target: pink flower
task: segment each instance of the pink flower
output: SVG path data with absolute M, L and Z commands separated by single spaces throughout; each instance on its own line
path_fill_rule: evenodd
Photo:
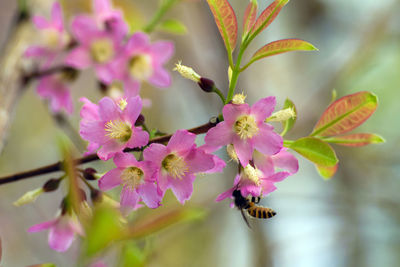
M 199 172 L 205 172 L 215 167 L 214 164 L 213 156 L 196 147 L 195 140 L 196 136 L 193 134 L 185 130 L 178 130 L 171 138 L 166 146 L 159 144 L 152 144 L 144 150 L 144 159 L 153 162 L 157 169 L 157 177 L 158 185 L 164 193 L 169 188 L 171 188 L 176 197 L 182 204 L 191 197 L 193 190 L 193 183 L 195 179 L 195 174 Z
M 110 0 L 94 0 L 93 3 L 95 19 L 100 27 L 105 30 L 111 32 L 118 37 L 124 38 L 129 31 L 128 26 L 124 21 L 123 14 L 121 10 L 113 9 L 112 4 Z
M 79 43 L 79 46 L 73 49 L 66 57 L 65 62 L 69 66 L 80 69 L 84 69 L 93 66 L 99 79 L 103 82 L 108 84 L 112 82 L 113 71 L 111 65 L 111 63 L 116 56 L 122 45 L 122 37 L 106 31 L 98 29 L 96 21 L 90 17 L 85 15 L 77 15 L 73 21 L 71 28 L 73 35 Z
M 298 171 L 298 161 L 292 154 L 286 151 L 286 149 L 282 149 L 278 154 L 271 156 L 267 156 L 255 150 L 253 158 L 254 160 L 254 166 L 248 165 L 243 169 L 241 169 L 241 173 L 236 176 L 233 187 L 227 191 L 218 196 L 216 201 L 220 201 L 228 197 L 232 198 L 232 194 L 234 190 L 240 190 L 243 197 L 251 195 L 255 197 L 264 196 L 276 190 L 275 183 L 283 180 L 289 176 L 292 175 Z M 281 171 L 276 171 L 276 169 L 281 169 Z
M 150 135 L 139 127 L 135 127 L 135 123 L 142 109 L 142 102 L 139 96 L 129 98 L 126 102 L 123 98 L 117 105 L 110 97 L 105 97 L 99 101 L 98 110 L 98 114 L 96 115 L 96 109 L 91 103 L 86 102 L 81 113 L 82 119 L 80 125 L 80 134 L 84 140 L 89 141 L 89 148 L 94 149 L 101 146 L 97 153 L 102 160 L 107 160 L 114 156 L 117 152 L 121 152 L 126 148 L 132 148 L 145 146 L 148 142 Z
M 206 147 L 217 149 L 224 145 L 233 144 L 234 149 L 242 165 L 246 166 L 251 160 L 254 148 L 265 154 L 270 155 L 276 154 L 281 150 L 283 143 L 282 137 L 273 131 L 273 127 L 265 122 L 265 119 L 271 115 L 275 106 L 275 97 L 268 97 L 260 100 L 251 107 L 247 104 L 228 104 L 224 106 L 223 111 L 224 121 L 209 130 L 205 138 Z
M 60 216 L 53 220 L 44 222 L 33 226 L 28 229 L 28 232 L 32 233 L 41 231 L 49 229 L 48 241 L 50 248 L 59 252 L 65 252 L 71 245 L 75 238 L 76 233 L 82 236 L 84 235 L 83 230 L 81 226 L 76 217 L 65 214 Z
M 128 207 L 133 208 L 137 207 L 140 198 L 149 208 L 156 208 L 161 205 L 162 193 L 155 184 L 156 180 L 156 169 L 150 161 L 137 161 L 133 155 L 128 153 L 118 153 L 114 158 L 114 162 L 117 168 L 111 170 L 104 175 L 99 181 L 99 188 L 102 190 L 108 190 L 120 185 L 124 186 L 121 193 L 121 207 L 124 208 Z
M 31 46 L 25 51 L 25 57 L 31 57 L 40 58 L 44 60 L 44 66 L 47 67 L 52 63 L 55 58 L 57 54 L 65 48 L 69 41 L 69 37 L 65 31 L 64 32 L 63 17 L 61 7 L 59 3 L 55 2 L 52 7 L 51 15 L 51 19 L 49 20 L 41 16 L 33 16 L 33 22 L 37 29 L 41 31 L 44 43 L 43 45 L 39 45 Z
M 132 94 L 138 94 L 141 82 L 146 81 L 157 87 L 162 88 L 170 86 L 171 82 L 171 78 L 168 72 L 163 67 L 164 63 L 169 60 L 173 53 L 174 47 L 172 42 L 160 41 L 150 44 L 148 35 L 140 32 L 134 34 L 128 41 L 124 49 L 118 58 L 113 64 L 115 66 L 112 68 L 119 71 L 115 73 L 115 79 L 123 81 L 124 87 L 133 92 Z
M 82 119 L 81 124 L 83 124 L 87 123 L 91 121 L 96 121 L 100 120 L 99 115 L 99 107 L 83 96 L 82 98 L 78 99 L 85 104 L 81 107 L 80 115 Z M 87 147 L 87 153 L 86 151 L 84 155 L 88 155 L 93 153 L 98 149 L 100 148 L 100 144 L 99 144 L 95 142 L 90 142 L 89 140 L 89 143 Z
M 73 102 L 71 96 L 70 91 L 66 84 L 62 75 L 52 75 L 50 76 L 46 76 L 40 79 L 37 88 L 37 92 L 41 98 L 50 100 L 50 104 L 52 112 L 58 112 L 62 109 L 65 109 L 70 115 L 73 111 Z

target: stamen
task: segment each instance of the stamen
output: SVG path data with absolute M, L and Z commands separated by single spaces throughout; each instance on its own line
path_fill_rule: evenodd
M 186 163 L 183 158 L 174 154 L 170 154 L 166 156 L 162 162 L 162 166 L 165 171 L 169 173 L 168 174 L 174 178 L 182 179 L 183 176 L 187 173 L 189 169 Z
M 261 183 L 259 178 L 258 171 L 253 167 L 249 164 L 244 168 L 244 176 L 248 179 L 252 181 L 256 186 L 260 186 Z
M 146 80 L 147 79 L 152 75 L 153 71 L 151 64 L 151 61 L 149 56 L 145 55 L 136 55 L 131 58 L 131 59 L 128 66 L 130 73 L 134 78 L 140 81 Z
M 128 103 L 127 103 L 126 99 L 122 98 L 118 101 L 118 105 L 122 111 L 125 109 Z
M 254 117 L 250 115 L 244 115 L 237 120 L 234 125 L 234 129 L 241 139 L 246 139 L 251 138 L 255 135 L 257 134 L 259 129 L 257 125 Z
M 90 50 L 92 58 L 96 63 L 105 63 L 109 61 L 114 55 L 114 51 L 112 42 L 108 39 L 104 38 L 105 39 L 100 39 L 95 41 L 91 43 Z
M 232 103 L 235 104 L 243 104 L 245 103 L 246 95 L 243 94 L 245 93 L 240 93 L 242 94 L 236 94 L 233 96 Z
M 108 136 L 113 139 L 116 139 L 121 142 L 127 142 L 130 138 L 132 134 L 132 130 L 131 126 L 127 123 L 123 121 L 119 120 L 114 120 L 116 121 L 110 121 L 106 123 L 105 128 L 106 133 L 107 131 L 107 136 Z
M 144 173 L 140 168 L 136 167 L 129 167 L 125 169 L 124 170 L 121 175 L 122 182 L 123 186 L 127 186 L 128 187 L 132 190 L 142 183 L 143 179 Z

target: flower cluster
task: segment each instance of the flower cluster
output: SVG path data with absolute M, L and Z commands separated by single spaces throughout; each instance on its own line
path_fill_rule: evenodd
M 25 57 L 34 57 L 44 62 L 39 66 L 42 72 L 54 67 L 56 61 L 73 69 L 82 70 L 93 66 L 98 80 L 107 87 L 116 84 L 123 84 L 121 92 L 110 94 L 114 97 L 132 97 L 138 95 L 142 82 L 146 81 L 155 86 L 161 88 L 169 87 L 171 83 L 170 74 L 162 67 L 171 57 L 174 51 L 174 43 L 167 41 L 159 41 L 151 43 L 147 34 L 138 31 L 129 36 L 129 28 L 124 19 L 122 11 L 113 8 L 109 0 L 93 0 L 94 14 L 83 14 L 72 17 L 71 26 L 71 35 L 65 29 L 61 7 L 57 1 L 53 6 L 50 21 L 40 16 L 35 16 L 33 22 L 43 36 L 43 43 L 29 47 L 25 53 Z M 50 101 L 52 112 L 58 112 L 63 109 L 70 114 L 73 110 L 72 100 L 68 84 L 75 79 L 76 75 L 66 75 L 64 71 L 60 73 L 45 75 L 39 79 L 37 90 L 39 96 Z

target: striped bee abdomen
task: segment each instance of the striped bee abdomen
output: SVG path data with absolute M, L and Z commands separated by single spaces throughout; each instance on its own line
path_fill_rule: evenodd
M 247 209 L 248 212 L 250 216 L 257 218 L 263 219 L 267 219 L 272 217 L 276 215 L 276 212 L 273 210 L 269 208 L 262 207 L 262 206 L 253 205 Z

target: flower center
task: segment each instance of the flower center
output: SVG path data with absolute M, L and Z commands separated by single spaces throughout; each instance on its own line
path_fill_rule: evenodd
M 136 167 L 129 167 L 125 169 L 124 170 L 121 175 L 122 182 L 123 186 L 127 186 L 132 190 L 136 188 L 137 186 L 141 184 L 144 176 L 144 172 L 140 168 Z
M 151 64 L 150 57 L 142 54 L 143 55 L 136 55 L 131 58 L 128 64 L 129 71 L 132 76 L 136 79 L 140 81 L 142 81 L 148 79 L 152 74 L 153 70 Z
M 125 98 L 121 98 L 118 102 L 119 103 L 117 103 L 119 107 L 121 110 L 122 111 L 126 108 L 127 104 L 128 104 Z
M 115 139 L 123 143 L 127 142 L 130 138 L 132 134 L 132 130 L 131 125 L 123 121 L 119 120 L 114 120 L 116 121 L 110 121 L 105 124 L 105 130 L 107 133 L 106 135 L 113 139 Z
M 234 125 L 234 129 L 241 139 L 246 139 L 251 138 L 255 135 L 257 134 L 259 129 L 257 125 L 254 117 L 250 115 L 244 115 L 237 120 Z
M 90 46 L 90 51 L 92 59 L 97 63 L 105 63 L 109 61 L 114 56 L 114 52 L 113 45 L 112 41 L 106 38 L 104 38 L 92 42 Z
M 44 42 L 45 45 L 51 48 L 58 48 L 60 39 L 59 33 L 57 30 L 50 28 L 49 28 L 42 31 L 42 34 Z
M 253 182 L 256 186 L 260 186 L 261 183 L 259 177 L 259 171 L 253 167 L 249 164 L 244 168 L 244 178 L 245 178 Z
M 189 169 L 186 163 L 183 158 L 174 154 L 170 154 L 166 156 L 162 162 L 162 166 L 164 170 L 168 172 L 168 174 L 174 178 L 176 178 L 180 179 L 187 173 Z

